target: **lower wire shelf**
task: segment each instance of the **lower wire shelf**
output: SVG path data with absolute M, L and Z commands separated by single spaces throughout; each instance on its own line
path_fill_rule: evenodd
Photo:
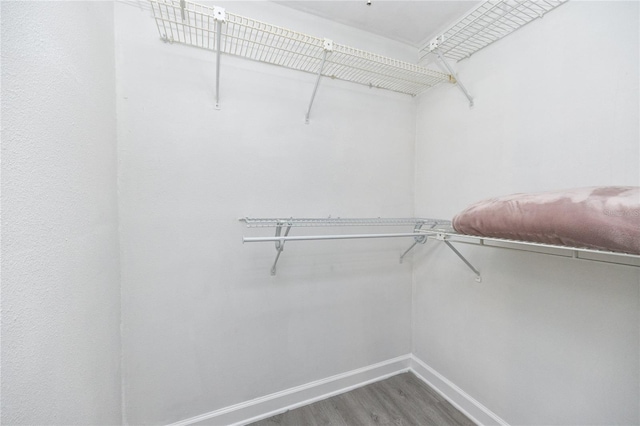
M 271 269 L 271 275 L 275 277 L 277 263 L 287 241 L 337 240 L 354 239 L 401 238 L 414 238 L 414 243 L 400 256 L 400 262 L 402 262 L 407 253 L 418 243 L 423 243 L 428 239 L 426 235 L 419 233 L 421 229 L 446 231 L 452 230 L 451 221 L 423 218 L 294 218 L 253 218 L 245 217 L 238 220 L 245 223 L 248 228 L 258 228 L 271 227 L 275 228 L 275 237 L 243 237 L 243 243 L 264 242 L 275 242 L 276 256 Z M 343 227 L 345 226 L 387 226 L 413 226 L 412 232 L 398 233 L 370 233 L 325 235 L 289 236 L 292 227 Z
M 469 235 L 456 233 L 449 220 L 418 218 L 252 218 L 246 217 L 240 219 L 249 228 L 259 228 L 270 227 L 275 228 L 275 235 L 267 237 L 243 237 L 243 243 L 268 242 L 275 242 L 276 256 L 270 272 L 272 276 L 276 275 L 277 263 L 287 241 L 341 240 L 350 239 L 407 238 L 413 238 L 413 243 L 400 255 L 400 263 L 417 244 L 424 244 L 429 240 L 435 240 L 443 243 L 453 251 L 475 275 L 475 281 L 482 282 L 481 272 L 453 245 L 459 243 L 487 247 L 531 252 L 580 260 L 636 267 L 640 267 L 640 255 L 574 247 Z M 334 234 L 318 235 L 288 236 L 293 227 L 337 227 L 339 226 L 414 226 L 411 232 L 396 233 L 392 232 L 382 233 Z

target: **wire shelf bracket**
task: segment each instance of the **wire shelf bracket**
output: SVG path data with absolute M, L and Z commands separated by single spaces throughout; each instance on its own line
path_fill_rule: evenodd
M 216 47 L 216 98 L 215 109 L 220 111 L 220 76 L 221 54 L 221 48 L 220 44 L 222 31 L 222 25 L 226 20 L 226 11 L 222 8 L 214 8 L 213 12 L 214 20 L 216 28 L 216 38 L 217 42 Z M 184 3 L 186 0 L 180 0 Z
M 270 272 L 272 276 L 276 276 L 276 269 L 277 263 L 282 252 L 283 251 L 286 240 L 282 239 L 275 240 L 275 247 L 277 252 L 276 257 L 273 264 Z M 287 237 L 289 233 L 292 225 L 289 221 L 287 224 L 280 222 L 276 228 L 276 237 L 280 237 L 282 230 L 283 226 L 286 226 L 286 229 L 283 237 Z
M 464 255 L 457 250 L 451 243 L 451 242 L 447 240 L 445 234 L 439 233 L 434 237 L 438 240 L 444 242 L 446 246 L 452 250 L 465 264 L 476 276 L 475 279 L 476 282 L 481 283 L 482 279 L 481 275 L 478 269 L 473 266 L 464 256 Z
M 417 244 L 425 244 L 427 240 L 426 235 L 419 235 L 414 238 L 414 242 L 407 250 L 403 252 L 398 261 L 402 264 L 405 257 Z M 414 233 L 418 234 L 424 224 L 423 222 L 420 222 L 415 225 L 414 229 Z M 436 225 L 432 224 L 431 228 L 432 228 Z
M 469 107 L 474 107 L 474 102 L 473 98 L 457 75 L 440 51 L 436 46 L 433 51 L 437 56 L 440 61 L 445 67 L 449 72 L 451 76 L 454 76 L 456 86 L 460 89 L 461 92 L 465 95 L 469 102 Z
M 333 41 L 329 39 L 325 39 L 323 43 L 323 52 L 322 61 L 318 70 L 316 81 L 310 102 L 307 112 L 305 116 L 305 123 L 309 125 L 309 119 L 312 106 L 316 95 L 320 80 L 322 76 L 322 72 L 324 68 L 328 54 L 333 51 Z

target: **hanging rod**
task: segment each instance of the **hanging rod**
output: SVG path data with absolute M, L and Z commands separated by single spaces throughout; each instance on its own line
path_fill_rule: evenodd
M 354 234 L 346 235 L 342 234 L 336 235 L 291 236 L 288 236 L 291 227 L 287 226 L 284 236 L 280 236 L 281 228 L 277 228 L 276 236 L 272 237 L 243 237 L 243 243 L 264 242 L 275 242 L 277 254 L 271 269 L 271 275 L 275 277 L 277 263 L 284 248 L 285 241 L 306 241 L 329 240 L 362 239 L 392 238 L 413 237 L 418 242 L 422 242 L 426 239 L 424 235 L 421 235 L 414 232 L 410 233 L 365 234 Z M 412 245 L 410 249 L 414 246 Z
M 451 222 L 447 220 L 442 220 L 418 218 L 292 218 L 252 218 L 247 217 L 238 219 L 245 223 L 248 228 L 276 227 L 275 236 L 269 237 L 243 237 L 243 243 L 266 242 L 275 242 L 276 256 L 271 269 L 271 275 L 275 275 L 277 263 L 282 253 L 286 242 L 291 241 L 334 240 L 388 238 L 405 238 L 412 237 L 415 241 L 400 257 L 400 264 L 409 251 L 418 244 L 426 242 L 426 236 L 416 232 L 424 227 L 428 229 L 451 230 Z M 292 227 L 340 227 L 343 226 L 413 226 L 413 232 L 405 233 L 373 233 L 326 235 L 289 236 Z
M 420 237 L 423 235 L 413 232 L 409 233 L 398 233 L 364 234 L 349 234 L 327 235 L 298 236 L 252 237 L 243 237 L 243 243 L 262 242 L 275 242 L 298 241 L 329 240 L 358 239 L 394 238 L 403 237 Z

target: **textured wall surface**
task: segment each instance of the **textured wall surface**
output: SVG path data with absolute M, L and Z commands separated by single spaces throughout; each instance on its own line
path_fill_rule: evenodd
M 315 76 L 224 56 L 221 71 L 221 111 L 214 110 L 215 56 L 212 52 L 160 42 L 154 22 L 143 10 L 116 5 L 116 32 L 122 253 L 124 382 L 127 422 L 134 424 L 176 421 L 409 353 L 410 347 L 411 264 L 398 264 L 398 257 L 410 242 L 383 240 L 288 243 L 278 265 L 277 277 L 268 274 L 276 252 L 272 244 L 241 244 L 242 235 L 272 234 L 274 229 L 247 231 L 237 219 L 244 216 L 353 217 L 412 216 L 415 101 L 410 97 L 326 79 L 321 82 L 309 125 L 303 124 Z M 415 50 L 266 2 L 233 2 L 228 10 L 368 49 L 411 57 Z M 330 228 L 312 230 L 321 233 L 342 232 Z M 292 235 L 311 231 L 295 229 Z
M 115 96 L 113 22 L 112 3 L 78 2 L 2 2 L 2 396 L 2 424 L 119 424 L 121 420 L 120 380 L 120 300 L 117 220 Z
M 597 185 L 640 185 L 639 102 L 639 4 L 635 2 L 569 2 L 538 21 L 458 64 L 461 79 L 477 100 L 472 110 L 455 87 L 440 87 L 419 99 L 417 132 L 416 213 L 423 216 L 450 217 L 470 203 L 486 197 L 519 192 Z M 414 323 L 414 351 L 416 355 L 511 424 L 639 424 L 640 380 L 640 272 L 637 268 L 590 263 L 532 254 L 466 246 L 459 248 L 483 272 L 483 284 L 476 284 L 470 271 L 449 249 L 432 243 L 415 254 Z
M 242 234 L 269 235 L 272 231 L 248 231 L 236 220 L 243 216 L 409 216 L 448 217 L 478 198 L 514 192 L 586 185 L 639 183 L 638 2 L 572 2 L 458 65 L 461 77 L 477 100 L 472 110 L 454 86 L 437 87 L 415 101 L 407 97 L 323 79 L 307 126 L 304 119 L 315 77 L 223 56 L 221 110 L 214 110 L 214 54 L 160 41 L 148 10 L 121 3 L 81 2 L 0 2 L 2 43 L 2 424 L 121 424 L 156 424 L 176 421 L 412 352 L 511 424 L 640 424 L 640 273 L 632 268 L 582 263 L 540 255 L 461 248 L 484 273 L 481 286 L 452 253 L 431 243 L 414 251 L 414 265 L 396 263 L 408 241 L 348 241 L 287 244 L 275 278 L 268 275 L 275 253 L 273 244 L 241 244 Z M 405 60 L 415 60 L 415 49 L 265 2 L 220 3 L 235 12 Z

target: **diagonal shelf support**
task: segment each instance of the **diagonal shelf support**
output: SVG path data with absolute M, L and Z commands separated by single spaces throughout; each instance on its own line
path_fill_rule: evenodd
M 329 53 L 333 51 L 333 44 L 332 40 L 325 39 L 323 43 L 323 54 L 321 63 L 318 71 L 315 85 L 310 102 L 308 109 L 305 115 L 305 124 L 309 124 L 309 119 L 311 110 L 317 91 L 327 57 Z
M 427 241 L 427 239 L 426 235 L 421 235 L 423 236 L 417 236 L 413 239 L 415 240 L 413 244 L 400 256 L 399 262 L 402 264 L 404 258 L 418 243 L 423 244 Z M 414 233 L 419 233 L 419 232 L 424 224 L 425 223 L 417 223 L 414 228 Z M 432 228 L 436 225 L 432 224 L 431 228 Z
M 215 23 L 216 31 L 216 40 L 217 44 L 216 49 L 216 98 L 215 109 L 220 111 L 220 66 L 221 62 L 222 40 L 222 25 L 226 20 L 226 13 L 224 8 L 215 7 L 213 15 Z
M 474 106 L 474 102 L 473 98 L 459 79 L 453 69 L 442 54 L 439 49 L 435 48 L 432 52 L 434 52 L 450 74 L 452 76 L 455 78 L 455 83 L 456 85 L 466 97 L 469 101 L 469 106 L 472 107 Z
M 276 276 L 276 269 L 277 263 L 282 252 L 286 241 L 285 239 L 275 241 L 275 247 L 277 252 L 276 257 L 273 264 L 270 272 L 272 276 Z M 282 227 L 286 224 L 281 223 L 276 226 L 276 234 L 275 232 L 276 237 L 281 237 Z M 284 237 L 287 237 L 290 231 L 292 225 L 289 223 L 286 227 L 285 234 L 284 232 Z
M 473 271 L 476 276 L 475 281 L 481 284 L 482 280 L 481 274 L 478 269 L 473 266 L 450 242 L 446 240 L 446 235 L 438 233 L 435 237 L 436 239 L 445 243 L 461 260 L 465 263 L 467 267 Z
M 444 240 L 444 243 L 463 261 L 476 275 L 475 281 L 479 283 L 482 282 L 482 278 L 479 271 L 453 246 L 449 241 Z

